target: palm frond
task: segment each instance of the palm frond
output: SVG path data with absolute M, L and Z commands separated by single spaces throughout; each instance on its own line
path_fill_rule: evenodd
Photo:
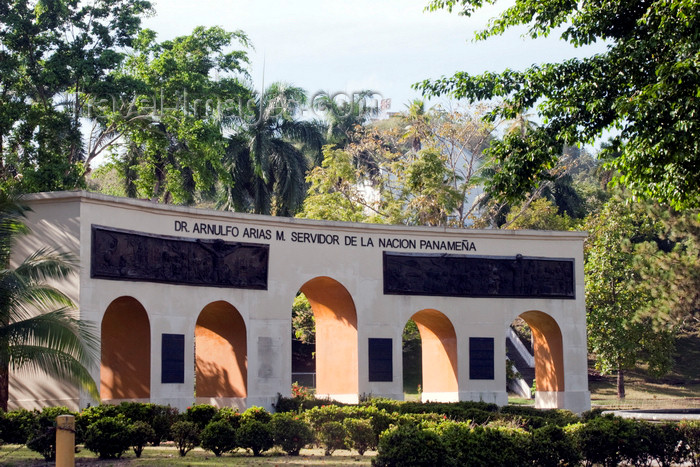
M 96 329 L 93 323 L 76 319 L 70 308 L 65 307 L 7 324 L 0 331 L 3 341 L 13 344 L 21 343 L 30 344 L 60 351 L 71 355 L 83 364 L 88 365 L 98 357 L 99 342 L 95 336 Z
M 39 346 L 20 344 L 12 347 L 13 357 L 10 361 L 10 367 L 15 371 L 20 370 L 38 375 L 45 374 L 72 384 L 78 385 L 88 392 L 95 400 L 99 400 L 100 396 L 97 386 L 88 369 L 74 357 L 64 352 Z
M 74 255 L 49 248 L 42 248 L 31 254 L 15 269 L 15 273 L 19 276 L 25 278 L 30 281 L 39 282 L 49 279 L 63 279 L 72 274 L 77 266 L 77 260 Z

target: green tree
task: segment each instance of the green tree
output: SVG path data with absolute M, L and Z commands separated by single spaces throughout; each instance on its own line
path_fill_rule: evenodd
M 700 212 L 689 210 L 680 212 L 654 203 L 640 203 L 635 205 L 636 216 L 654 219 L 658 234 L 652 240 L 637 245 L 636 251 L 645 290 L 653 299 L 642 308 L 640 314 L 654 320 L 661 325 L 668 322 L 677 323 L 697 319 L 700 313 Z
M 249 102 L 249 112 L 226 121 L 233 133 L 229 139 L 224 160 L 233 183 L 226 185 L 219 205 L 224 208 L 239 211 L 286 216 L 294 215 L 302 205 L 306 191 L 305 178 L 310 162 L 319 161 L 323 142 L 322 131 L 317 123 L 298 119 L 301 109 L 308 99 L 303 89 L 283 83 L 273 83 L 253 100 Z
M 315 317 L 310 304 L 307 298 L 303 293 L 299 292 L 295 298 L 292 308 L 292 325 L 294 338 L 295 338 L 305 344 L 311 344 L 315 343 Z
M 617 197 L 610 200 L 599 215 L 590 218 L 586 226 L 590 235 L 585 248 L 585 279 L 589 349 L 596 357 L 596 367 L 604 373 L 616 371 L 618 398 L 625 398 L 624 372 L 635 367 L 638 361 L 646 361 L 652 374 L 661 375 L 668 371 L 672 362 L 675 328 L 672 323 L 654 326 L 653 318 L 642 313 L 654 301 L 648 285 L 643 282 L 642 267 L 637 263 L 635 250 L 642 242 L 656 238 L 658 226 L 652 218 L 637 215 L 624 200 Z
M 341 150 L 325 148 L 323 164 L 311 171 L 307 180 L 310 186 L 300 217 L 412 225 L 445 225 L 464 227 L 475 213 L 477 206 L 470 198 L 471 191 L 477 189 L 484 160 L 483 150 L 488 144 L 493 128 L 483 124 L 477 116 L 481 109 L 455 109 L 449 112 L 440 109 L 422 110 L 421 103 L 417 101 L 404 115 L 356 129 L 352 141 Z
M 539 198 L 531 203 L 527 208 L 516 207 L 508 214 L 505 228 L 515 230 L 522 229 L 545 230 L 569 230 L 573 227 L 573 223 L 570 217 L 565 213 L 562 215 L 559 214 L 556 207 L 552 202 L 545 198 Z
M 41 191 L 71 189 L 83 185 L 83 176 L 90 164 L 81 133 L 81 118 L 84 114 L 91 94 L 109 94 L 114 90 L 109 75 L 123 60 L 122 50 L 130 47 L 140 27 L 141 17 L 150 11 L 151 3 L 143 0 L 98 0 L 92 2 L 32 0 L 0 2 L 0 181 L 16 179 L 25 191 Z
M 75 318 L 72 311 L 73 303 L 66 295 L 45 282 L 63 279 L 73 271 L 74 263 L 70 256 L 45 249 L 37 251 L 13 268 L 10 263 L 12 245 L 17 236 L 29 232 L 21 221 L 26 208 L 22 207 L 14 197 L 0 190 L 0 278 L 0 409 L 7 411 L 9 391 L 9 370 L 41 372 L 80 386 L 87 390 L 94 399 L 99 400 L 97 388 L 88 370 L 97 358 L 98 345 L 93 326 L 89 323 Z
M 145 196 L 155 200 L 185 204 L 194 203 L 197 193 L 213 196 L 217 182 L 230 184 L 230 178 L 223 161 L 227 142 L 220 128 L 228 116 L 238 114 L 251 94 L 240 79 L 246 75 L 247 54 L 245 50 L 228 50 L 237 43 L 245 49 L 249 45 L 247 36 L 241 31 L 230 32 L 218 27 L 196 27 L 191 34 L 158 43 L 154 31 L 142 30 L 134 44 L 134 51 L 112 76 L 116 81 L 129 83 L 127 102 L 122 101 L 116 108 L 112 101 L 96 103 L 95 110 L 98 119 L 103 119 L 104 132 L 113 132 L 121 137 L 115 142 L 114 163 L 119 169 L 124 180 L 126 193 L 130 196 Z
M 422 147 L 422 141 L 429 132 L 430 114 L 426 110 L 426 104 L 424 100 L 420 99 L 415 99 L 407 105 L 407 110 L 399 117 L 405 122 L 405 132 L 403 136 L 410 141 L 412 150 L 417 153 Z
M 564 146 L 591 142 L 609 130 L 616 134 L 605 153 L 612 157 L 609 166 L 620 171 L 615 177 L 635 194 L 669 203 L 677 209 L 700 206 L 699 180 L 700 128 L 698 86 L 700 82 L 700 9 L 696 0 L 609 1 L 580 3 L 533 0 L 517 0 L 475 36 L 478 41 L 503 33 L 508 29 L 524 26 L 531 38 L 543 37 L 555 32 L 564 40 L 578 47 L 604 42 L 608 50 L 590 57 L 532 66 L 523 71 L 506 70 L 500 73 L 488 72 L 475 76 L 460 72 L 451 77 L 416 84 L 427 96 L 450 95 L 471 100 L 502 99 L 504 103 L 489 115 L 490 120 L 502 118 L 511 119 L 536 107 L 544 124 L 524 134 L 508 133 L 488 150 L 501 164 L 488 189 L 503 199 L 518 201 L 541 180 L 547 178 Z M 458 8 L 463 15 L 470 16 L 487 2 L 480 0 L 433 0 L 428 9 Z
M 375 92 L 370 90 L 365 90 L 348 96 L 344 94 L 332 95 L 326 92 L 315 95 L 312 103 L 314 110 L 323 113 L 327 124 L 326 141 L 339 148 L 343 148 L 353 139 L 356 129 L 366 123 L 369 117 L 376 114 L 377 110 L 376 106 L 371 105 L 371 99 Z
M 365 221 L 368 217 L 364 212 L 363 204 L 367 203 L 362 196 L 359 185 L 362 175 L 353 165 L 351 155 L 344 151 L 326 146 L 323 150 L 324 158 L 320 167 L 316 167 L 309 172 L 307 179 L 309 186 L 302 210 L 297 216 L 303 218 L 344 221 L 361 222 Z

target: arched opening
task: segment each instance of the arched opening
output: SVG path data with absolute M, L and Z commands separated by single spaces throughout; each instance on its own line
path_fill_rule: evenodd
M 247 343 L 245 322 L 236 308 L 224 301 L 216 301 L 205 306 L 198 317 L 195 328 L 195 390 L 198 401 L 202 398 L 209 398 L 208 403 L 218 403 L 210 399 L 236 397 L 241 398 L 247 396 Z
M 522 318 L 518 317 L 511 323 L 506 331 L 506 338 L 505 342 L 506 350 L 506 381 L 509 398 L 522 399 L 533 399 L 532 389 L 535 378 L 535 361 L 533 352 L 532 337 L 532 331 L 526 321 Z
M 305 388 L 315 392 L 316 386 L 315 340 L 316 328 L 314 314 L 309 301 L 303 293 L 299 291 L 296 296 L 292 307 L 292 378 L 291 383 L 301 387 L 297 389 Z
M 315 323 L 316 394 L 320 397 L 329 397 L 346 402 L 358 402 L 358 351 L 357 318 L 355 306 L 351 296 L 344 286 L 330 277 L 317 277 L 305 283 L 300 289 L 307 298 L 313 312 Z
M 441 401 L 458 401 L 457 339 L 454 328 L 448 317 L 439 311 L 432 309 L 425 309 L 414 314 L 411 319 L 415 322 L 420 334 L 422 353 L 422 400 Z
M 536 398 L 536 406 L 544 408 L 559 406 L 556 393 L 563 392 L 565 388 L 562 335 L 559 326 L 552 317 L 540 311 L 528 311 L 519 316 L 527 322 L 531 330 L 535 364 Z
M 409 319 L 404 327 L 402 335 L 402 346 L 403 390 L 405 400 L 419 400 L 422 389 L 422 358 L 421 337 L 417 325 L 413 319 Z
M 101 331 L 100 397 L 104 401 L 118 399 L 150 399 L 151 340 L 150 335 L 150 325 L 147 313 L 139 301 L 131 297 L 120 297 L 113 301 L 108 307 L 102 320 Z

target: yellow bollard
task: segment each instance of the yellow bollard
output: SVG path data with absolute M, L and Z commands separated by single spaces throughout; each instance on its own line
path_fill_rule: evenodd
M 71 415 L 61 415 L 56 418 L 56 467 L 75 467 L 75 417 Z

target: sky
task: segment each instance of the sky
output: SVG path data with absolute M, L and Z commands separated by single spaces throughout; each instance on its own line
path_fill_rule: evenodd
M 424 12 L 428 0 L 176 0 L 155 0 L 156 15 L 145 20 L 144 26 L 157 31 L 160 41 L 188 34 L 197 26 L 220 26 L 227 30 L 241 30 L 248 35 L 254 48 L 250 53 L 250 73 L 253 84 L 257 89 L 274 81 L 283 81 L 304 88 L 310 96 L 319 91 L 348 94 L 368 89 L 375 91 L 379 98 L 391 99 L 391 112 L 403 111 L 412 99 L 421 97 L 419 92 L 411 89 L 411 85 L 428 78 L 433 79 L 463 71 L 475 74 L 487 71 L 501 71 L 507 68 L 521 69 L 534 64 L 593 54 L 603 48 L 576 49 L 555 37 L 534 41 L 521 38 L 522 29 L 485 41 L 473 42 L 474 32 L 483 28 L 509 1 L 499 2 L 498 7 L 490 6 L 469 18 L 445 11 Z

